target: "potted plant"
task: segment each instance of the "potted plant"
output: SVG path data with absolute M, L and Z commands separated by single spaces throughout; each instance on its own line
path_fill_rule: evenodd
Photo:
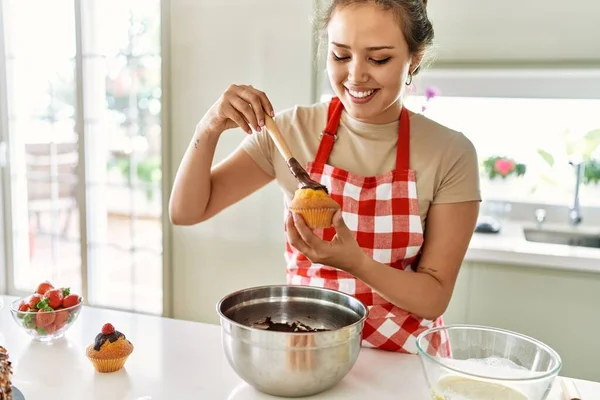
M 584 170 L 583 183 L 585 185 L 600 185 L 600 159 L 593 159 L 586 162 Z
M 483 162 L 483 171 L 486 177 L 491 181 L 498 179 L 505 180 L 510 177 L 520 177 L 525 175 L 527 168 L 525 164 L 517 162 L 513 159 L 505 156 L 492 156 L 487 158 Z
M 581 162 L 584 163 L 584 170 L 582 184 L 582 197 L 587 198 L 600 198 L 600 129 L 596 129 L 588 132 L 580 137 L 573 138 L 569 135 L 565 134 L 565 138 L 564 153 L 555 155 L 546 150 L 539 148 L 538 153 L 550 168 L 554 169 L 556 162 L 556 158 L 564 160 Z M 556 183 L 556 174 L 553 172 L 551 177 L 549 173 L 544 177 L 547 181 Z
M 527 173 L 527 166 L 523 163 L 518 162 L 513 158 L 503 155 L 494 155 L 483 160 L 481 170 L 482 180 L 481 184 L 482 192 L 485 198 L 493 200 L 514 200 L 514 194 L 523 192 L 523 187 L 524 183 L 519 179 Z

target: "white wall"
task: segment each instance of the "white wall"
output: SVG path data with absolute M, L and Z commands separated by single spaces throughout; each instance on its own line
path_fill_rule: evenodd
M 313 101 L 312 84 L 312 39 L 309 21 L 314 0 L 170 0 L 171 112 L 171 131 L 166 133 L 172 138 L 172 173 L 176 171 L 196 123 L 230 83 L 252 84 L 268 93 L 277 110 Z M 463 0 L 448 1 L 434 0 L 428 7 L 438 36 L 438 61 L 449 63 L 457 61 L 489 64 L 542 62 L 555 63 L 586 61 L 600 64 L 600 26 L 597 21 L 599 3 L 595 0 L 580 0 L 570 3 L 563 0 L 508 0 L 503 2 Z M 214 305 L 224 295 L 234 290 L 255 285 L 284 282 L 283 243 L 283 200 L 279 189 L 273 184 L 213 219 L 193 228 L 174 227 L 172 236 L 173 300 L 173 317 L 218 323 Z M 224 133 L 217 151 L 216 162 L 236 147 L 245 134 L 240 131 Z
M 428 11 L 436 32 L 438 50 L 437 57 L 440 62 L 526 63 L 556 64 L 569 63 L 591 63 L 600 64 L 600 3 L 596 0 L 467 0 L 434 0 L 429 2 Z
M 277 110 L 312 101 L 312 42 L 310 20 L 313 1 L 251 0 L 171 0 L 170 16 L 171 88 L 171 132 L 166 132 L 172 139 L 172 170 L 174 174 L 191 137 L 195 124 L 230 83 L 251 84 L 265 91 Z M 266 188 L 227 210 L 213 219 L 197 226 L 188 228 L 174 227 L 172 235 L 173 301 L 173 317 L 218 323 L 215 306 L 220 298 L 231 291 L 254 285 L 285 282 L 283 254 L 283 197 L 278 187 L 272 184 Z M 217 150 L 216 162 L 235 148 L 245 135 L 241 130 L 224 132 Z

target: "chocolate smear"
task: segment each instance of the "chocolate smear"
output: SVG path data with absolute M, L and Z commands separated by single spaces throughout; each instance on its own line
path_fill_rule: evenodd
M 95 339 L 94 350 L 99 351 L 102 345 L 107 341 L 111 342 L 112 343 L 116 341 L 120 338 L 126 336 L 120 332 L 115 330 L 114 332 L 108 335 L 105 335 L 101 333 L 98 334 Z
M 287 162 L 287 164 L 293 176 L 297 179 L 300 184 L 300 188 L 308 188 L 316 190 L 322 190 L 329 194 L 327 187 L 311 179 L 306 171 L 295 158 L 291 157 Z

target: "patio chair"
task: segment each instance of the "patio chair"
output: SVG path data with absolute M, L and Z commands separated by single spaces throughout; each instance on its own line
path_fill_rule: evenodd
M 67 235 L 72 215 L 77 209 L 77 194 L 78 143 L 38 143 L 25 145 L 27 172 L 27 183 L 28 205 L 29 213 L 35 215 L 37 231 L 44 232 L 41 221 L 41 214 L 56 212 L 60 214 L 65 213 L 65 218 L 60 232 L 63 237 Z

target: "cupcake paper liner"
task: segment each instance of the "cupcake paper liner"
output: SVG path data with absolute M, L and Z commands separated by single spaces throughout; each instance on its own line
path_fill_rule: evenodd
M 305 208 L 296 209 L 290 208 L 291 212 L 301 215 L 309 228 L 313 229 L 322 228 L 327 228 L 332 226 L 332 220 L 333 216 L 337 210 L 334 208 L 317 208 L 313 209 Z
M 110 359 L 104 359 L 94 358 L 88 357 L 91 362 L 96 370 L 101 373 L 106 373 L 115 372 L 123 368 L 125 363 L 129 356 L 123 356 L 125 357 Z

